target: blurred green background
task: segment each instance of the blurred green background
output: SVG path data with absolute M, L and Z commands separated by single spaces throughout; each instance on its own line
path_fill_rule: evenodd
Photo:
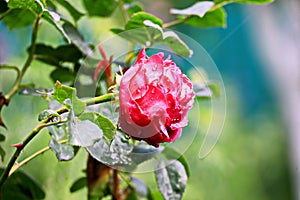
M 292 170 L 292 159 L 287 127 L 282 110 L 282 105 L 277 90 L 283 89 L 272 82 L 272 73 L 263 53 L 258 41 L 273 35 L 263 35 L 260 31 L 264 24 L 260 17 L 268 12 L 271 20 L 281 19 L 285 24 L 285 30 L 295 23 L 286 15 L 287 2 L 277 1 L 269 6 L 262 6 L 238 4 L 231 4 L 225 7 L 228 14 L 227 18 L 228 22 L 227 28 L 199 29 L 181 25 L 174 29 L 186 34 L 200 43 L 210 55 L 216 64 L 222 76 L 225 85 L 227 100 L 227 106 L 226 121 L 219 141 L 211 153 L 204 159 L 199 159 L 198 155 L 205 133 L 200 126 L 207 126 L 210 110 L 208 102 L 200 102 L 200 114 L 201 118 L 199 131 L 194 139 L 192 144 L 184 154 L 189 162 L 191 170 L 191 176 L 184 194 L 184 200 L 222 200 L 226 199 L 241 200 L 282 200 L 295 199 L 294 178 Z M 69 188 L 75 180 L 85 175 L 82 171 L 85 167 L 87 153 L 82 149 L 72 162 L 58 162 L 54 154 L 50 152 L 45 153 L 23 167 L 25 171 L 36 179 L 46 191 L 46 199 L 83 199 L 86 193 L 86 189 L 73 194 L 69 193 Z M 3 119 L 7 126 L 7 131 L 0 126 L 0 131 L 6 135 L 6 141 L 1 144 L 7 151 L 5 161 L 1 165 L 5 164 L 12 153 L 11 144 L 19 142 L 37 123 L 37 117 L 41 110 L 48 108 L 46 102 L 38 97 L 16 95 L 10 103 L 9 107 L 4 107 L 2 113 Z M 8 63 L 21 67 L 26 57 L 26 49 L 29 43 L 31 27 L 27 27 L 12 31 L 7 30 L 4 25 L 0 22 L 0 63 Z M 85 39 L 95 44 L 111 36 L 108 29 L 121 26 L 120 14 L 117 10 L 111 19 L 95 18 L 83 18 L 78 25 L 80 30 L 84 33 Z M 24 83 L 35 83 L 37 87 L 52 87 L 54 82 L 48 77 L 53 68 L 39 62 L 35 61 L 25 77 Z M 147 11 L 151 12 L 167 21 L 172 19 L 167 10 L 175 5 L 179 8 L 189 6 L 193 1 L 163 1 L 153 0 L 143 2 Z M 58 33 L 48 24 L 44 23 L 38 36 L 38 40 L 55 46 L 64 42 Z M 44 130 L 22 154 L 21 159 L 26 157 L 37 150 L 48 145 L 50 137 Z M 14 72 L 4 71 L 0 72 L 0 91 L 7 93 L 12 85 L 15 77 Z M 199 113 L 192 111 L 189 117 L 191 125 L 185 129 L 181 140 L 190 139 L 183 135 L 196 130 L 196 126 L 193 121 Z M 156 189 L 153 173 L 136 175 L 150 185 L 152 189 Z M 81 4 L 76 2 L 80 11 Z

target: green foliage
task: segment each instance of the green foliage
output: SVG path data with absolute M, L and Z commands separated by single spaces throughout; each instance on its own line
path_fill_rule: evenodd
M 35 0 L 10 0 L 8 3 L 8 7 L 12 9 L 15 8 L 31 9 L 35 7 L 36 7 Z
M 261 4 L 270 3 L 274 1 L 275 0 L 214 0 L 215 4 L 219 4 L 224 5 L 230 3 L 242 3 L 257 4 Z
M 71 15 L 74 20 L 74 21 L 78 21 L 83 15 L 84 17 L 84 14 L 80 12 L 73 6 L 67 1 L 63 0 L 56 0 L 56 2 L 57 2 L 67 10 L 68 10 L 68 11 Z
M 180 9 L 182 10 L 176 9 L 171 9 L 170 12 L 172 14 L 183 15 L 185 16 L 190 15 L 199 16 L 201 19 L 214 5 L 214 3 L 210 1 L 204 1 L 202 2 L 198 2 L 193 5 L 192 6 L 185 9 Z
M 59 82 L 57 81 L 54 87 L 53 98 L 70 109 L 72 107 L 73 107 L 75 115 L 78 115 L 84 111 L 87 105 L 76 96 L 76 89 L 68 86 L 63 85 Z M 69 99 L 71 102 L 71 104 L 68 103 L 65 101 Z
M 158 187 L 165 199 L 169 199 L 180 200 L 185 189 L 187 182 L 188 178 L 184 167 L 179 161 L 175 160 L 171 160 L 167 161 L 158 161 L 156 167 L 155 175 Z
M 84 5 L 89 16 L 96 16 L 103 17 L 107 17 L 111 15 L 118 5 L 118 1 L 112 0 L 83 0 Z
M 29 25 L 31 25 L 35 19 L 35 17 L 34 13 L 33 13 L 27 9 L 15 8 L 17 9 L 12 9 L 4 16 L 2 20 L 10 30 L 23 27 Z
M 29 176 L 21 171 L 18 171 L 13 174 L 12 174 L 4 185 L 1 191 L 1 200 L 10 200 L 14 199 L 27 200 L 31 200 L 44 199 L 45 197 L 45 193 L 38 183 Z M 4 170 L 0 168 L 0 173 L 2 174 Z
M 87 186 L 87 179 L 86 177 L 82 177 L 82 178 L 77 179 L 72 185 L 70 189 L 71 194 L 72 193 L 77 192 L 77 191 L 82 189 Z
M 136 13 L 139 12 L 143 11 L 143 8 L 141 4 L 136 2 L 135 3 L 129 4 L 127 6 L 126 10 L 129 15 L 130 16 L 131 16 Z

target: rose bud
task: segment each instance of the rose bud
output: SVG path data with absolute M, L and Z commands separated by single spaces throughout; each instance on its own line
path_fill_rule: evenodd
M 183 127 L 187 125 L 187 117 L 188 111 L 192 108 L 194 100 L 194 95 L 192 83 L 181 71 L 169 57 L 164 61 L 164 53 L 159 53 L 147 58 L 143 48 L 138 55 L 137 59 L 134 65 L 128 69 L 122 78 L 120 84 L 119 96 L 120 100 L 119 119 L 119 127 L 126 133 L 133 138 L 139 140 L 144 140 L 149 144 L 158 147 L 160 143 L 167 142 L 172 142 L 180 137 Z

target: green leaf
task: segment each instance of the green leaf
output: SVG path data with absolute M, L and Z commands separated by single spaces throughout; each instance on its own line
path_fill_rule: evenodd
M 194 82 L 193 87 L 193 89 L 196 97 L 199 98 L 204 99 L 219 98 L 221 95 L 221 90 L 219 84 L 216 82 L 210 82 L 206 84 L 201 83 L 195 84 Z
M 220 4 L 218 5 L 223 6 L 230 3 L 242 3 L 257 4 L 264 4 L 273 2 L 275 0 L 214 0 L 215 4 Z
M 78 115 L 84 111 L 86 107 L 86 103 L 85 103 L 79 99 L 76 95 L 76 88 L 74 88 L 67 86 L 63 85 L 58 81 L 57 81 L 54 87 L 54 89 L 53 98 L 70 109 L 71 107 L 72 106 L 74 111 L 75 115 Z M 66 102 L 69 98 L 72 104 L 72 105 L 71 105 Z
M 187 177 L 190 177 L 190 169 L 187 161 L 183 155 L 174 149 L 169 147 L 165 147 L 165 148 L 162 153 L 163 153 L 164 156 L 169 160 L 176 160 L 178 161 L 184 166 L 186 174 L 187 174 Z
M 68 127 L 70 136 L 69 139 L 69 143 L 76 146 L 80 146 L 84 147 L 91 146 L 96 142 L 101 139 L 103 135 L 102 131 L 92 120 L 88 120 L 83 118 L 82 121 L 77 121 L 74 114 L 73 110 L 71 110 L 69 116 L 69 120 Z
M 84 39 L 81 33 L 70 23 L 66 23 L 68 22 L 64 23 L 62 27 L 64 31 L 70 40 L 79 50 L 86 55 L 89 55 L 93 53 L 93 51 L 91 47 L 85 41 L 84 43 Z
M 63 144 L 58 143 L 55 139 L 52 139 L 49 144 L 50 149 L 56 154 L 56 156 L 59 161 L 66 161 L 70 160 L 75 156 L 73 147 L 69 145 Z
M 135 146 L 130 154 L 130 156 L 132 160 L 134 165 L 135 165 L 134 167 L 142 163 L 155 157 L 160 153 L 161 153 L 163 149 L 162 147 L 156 148 L 153 147 L 149 145 L 141 144 Z
M 92 156 L 99 161 L 107 165 L 114 166 L 130 166 L 132 165 L 132 161 L 129 155 L 132 150 L 133 146 L 126 140 L 122 134 L 118 133 L 117 133 L 114 139 L 109 146 L 104 140 L 100 140 L 97 142 L 92 146 L 86 147 L 87 150 L 90 154 Z
M 63 45 L 59 46 L 56 48 L 43 44 L 36 44 L 36 46 L 34 54 L 37 60 L 41 61 L 50 65 L 56 66 L 57 67 L 61 67 L 61 64 L 65 62 L 78 63 L 80 58 L 84 57 L 83 56 L 82 52 L 73 44 Z M 29 47 L 26 51 L 30 51 L 31 47 Z
M 198 16 L 202 18 L 214 5 L 214 2 L 208 1 L 200 1 L 202 2 L 198 2 L 193 5 L 192 6 L 185 9 L 171 9 L 170 12 L 171 14 L 184 15 L 184 16 L 193 15 Z
M 78 21 L 83 15 L 84 17 L 84 14 L 80 12 L 69 3 L 68 1 L 64 0 L 56 0 L 59 4 L 65 8 L 71 15 L 74 20 L 74 21 Z
M 112 140 L 115 138 L 117 127 L 113 124 L 111 120 L 104 116 L 98 113 L 94 112 L 84 112 L 86 113 L 82 113 L 79 117 L 80 120 L 88 120 L 96 124 L 102 130 L 104 139 L 107 144 L 111 144 Z
M 0 146 L 0 153 L 1 161 L 4 162 L 4 160 L 6 153 L 2 146 Z
M 204 28 L 213 27 L 226 27 L 226 12 L 223 8 L 220 8 L 213 10 L 206 13 L 202 18 L 198 16 L 190 16 L 183 20 L 184 23 L 192 26 Z
M 9 9 L 6 1 L 2 0 L 1 2 L 0 0 L 0 13 L 4 13 L 5 12 Z
M 48 126 L 47 129 L 54 140 L 55 139 L 57 141 L 63 139 L 67 134 L 66 127 L 64 126 L 58 126 L 54 125 L 52 126 Z
M 114 0 L 83 0 L 84 5 L 89 16 L 96 16 L 103 17 L 107 17 L 111 15 L 118 5 L 118 1 Z
M 51 72 L 50 76 L 53 81 L 56 81 L 57 80 L 64 83 L 69 82 L 69 83 L 73 83 L 75 79 L 75 76 L 73 72 L 68 68 L 59 68 L 55 69 L 55 70 Z
M 77 179 L 72 185 L 70 189 L 70 192 L 73 193 L 82 189 L 85 187 L 87 187 L 87 179 L 86 177 L 82 177 L 82 178 Z
M 0 133 L 0 142 L 5 141 L 5 136 L 4 135 Z
M 185 189 L 187 182 L 188 178 L 183 165 L 178 161 L 176 160 L 170 160 L 168 161 L 158 161 L 156 167 L 155 175 L 157 184 L 160 191 L 164 197 L 165 199 L 180 200 Z
M 135 29 L 137 28 L 141 28 L 145 27 L 144 21 L 148 20 L 157 25 L 161 27 L 162 27 L 163 23 L 162 20 L 156 17 L 155 16 L 145 12 L 138 12 L 137 14 L 136 12 L 126 24 L 125 26 L 125 30 Z
M 34 22 L 35 18 L 35 16 L 30 10 L 26 9 L 17 8 L 15 9 L 10 10 L 8 14 L 6 14 L 2 20 L 7 27 L 11 30 L 29 25 L 30 25 Z
M 143 8 L 141 4 L 136 2 L 134 2 L 134 3 L 126 5 L 126 10 L 129 15 L 130 16 L 131 16 L 136 13 L 139 12 L 143 11 Z
M 176 33 L 172 31 L 165 31 L 161 28 L 162 24 L 161 20 L 151 15 L 146 13 L 141 12 L 134 15 L 130 21 L 125 25 L 125 31 L 118 29 L 112 29 L 113 32 L 119 34 L 119 36 L 132 42 L 141 44 L 148 47 L 157 44 L 162 44 L 167 46 L 177 54 L 186 57 L 191 56 L 193 52 L 189 49 L 187 45 L 182 41 Z
M 36 7 L 35 0 L 9 0 L 8 5 L 8 7 L 12 9 L 15 8 L 19 8 L 28 9 Z
M 12 174 L 7 180 L 3 186 L 1 191 L 1 199 L 6 200 L 11 200 L 15 199 L 22 200 L 31 200 L 44 199 L 45 197 L 45 193 L 38 183 L 29 176 L 21 171 L 19 170 Z M 3 168 L 1 168 L 0 171 L 1 175 L 3 172 Z

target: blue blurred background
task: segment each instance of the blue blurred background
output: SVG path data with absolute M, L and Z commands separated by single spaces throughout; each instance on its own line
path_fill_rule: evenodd
M 297 199 L 299 173 L 297 168 L 299 161 L 297 150 L 298 140 L 296 136 L 299 132 L 297 99 L 300 95 L 299 80 L 299 32 L 299 1 L 288 1 L 279 0 L 269 5 L 256 5 L 232 4 L 225 6 L 227 14 L 227 28 L 218 28 L 200 29 L 182 25 L 176 26 L 175 30 L 183 33 L 199 42 L 211 56 L 222 75 L 225 86 L 227 99 L 227 112 L 225 125 L 220 138 L 213 151 L 204 159 L 198 159 L 199 148 L 203 140 L 203 133 L 198 133 L 192 144 L 185 153 L 191 168 L 191 176 L 183 199 L 191 200 L 205 199 L 212 200 L 236 199 L 241 200 L 280 200 Z M 84 174 L 80 171 L 85 168 L 86 151 L 81 150 L 73 162 L 59 163 L 53 154 L 49 153 L 44 154 L 25 166 L 24 170 L 32 174 L 47 192 L 47 199 L 54 199 L 59 194 L 62 199 L 82 199 L 86 191 L 70 194 L 68 189 L 77 178 Z M 6 149 L 10 149 L 9 145 L 17 142 L 27 134 L 36 124 L 36 117 L 40 111 L 46 108 L 46 102 L 36 97 L 15 96 L 9 107 L 3 109 L 3 118 L 9 129 L 0 131 L 7 133 Z M 13 31 L 10 31 L 0 22 L 0 63 L 9 63 L 22 66 L 30 39 L 30 26 Z M 114 13 L 114 19 L 84 19 L 79 22 L 79 27 L 83 32 L 87 41 L 96 42 L 110 36 L 108 29 L 120 26 L 119 13 Z M 147 11 L 161 17 L 166 21 L 172 20 L 172 16 L 164 12 L 175 5 L 179 8 L 191 5 L 193 1 L 163 1 L 154 0 L 142 2 Z M 51 71 L 47 66 L 38 62 L 34 62 L 24 81 L 39 83 L 38 87 L 52 87 L 53 83 L 48 76 Z M 54 30 L 45 24 L 38 39 L 50 44 L 59 44 L 63 41 Z M 10 72 L 0 71 L 0 91 L 7 92 L 14 81 L 14 74 Z M 24 152 L 24 157 L 39 148 L 46 146 L 50 138 L 45 134 L 33 141 L 34 145 Z M 150 174 L 138 174 L 149 184 L 151 188 L 155 189 L 154 175 Z M 6 159 L 10 156 L 12 151 L 8 151 Z M 206 111 L 204 107 L 201 115 L 205 115 Z M 186 130 L 186 132 L 192 131 L 192 126 Z M 75 3 L 80 9 L 80 3 Z

